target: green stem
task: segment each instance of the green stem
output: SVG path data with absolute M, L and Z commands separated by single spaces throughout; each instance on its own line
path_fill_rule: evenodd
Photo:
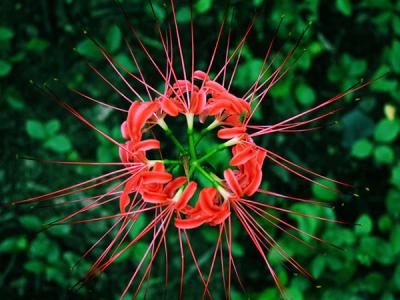
M 196 160 L 196 151 L 194 142 L 193 127 L 193 120 L 194 116 L 192 113 L 188 113 L 187 115 L 186 113 L 187 125 L 187 131 L 189 146 L 189 150 L 191 158 L 189 159 L 193 160 Z
M 203 137 L 215 128 L 220 125 L 220 124 L 219 120 L 215 119 L 210 125 L 202 130 L 201 130 L 199 138 L 196 140 L 195 145 L 196 147 L 200 141 L 201 141 Z
M 228 147 L 224 144 L 221 144 L 213 148 L 206 154 L 200 158 L 195 161 L 198 164 L 200 164 L 205 161 L 216 153 Z
M 193 128 L 190 128 L 188 127 L 187 131 L 189 143 L 189 150 L 191 157 L 192 160 L 196 160 L 197 159 L 195 147 L 194 141 Z
M 172 141 L 181 152 L 184 153 L 186 152 L 186 150 L 178 140 L 168 126 L 163 119 L 161 119 L 158 121 L 158 125 L 163 129 L 165 133 Z
M 180 164 L 180 161 L 178 160 L 162 159 L 164 160 L 154 160 L 154 162 L 160 162 L 164 164 L 165 165 L 173 165 Z
M 214 185 L 212 186 L 219 187 L 220 185 L 221 184 L 217 181 L 205 170 L 200 165 L 196 164 L 195 163 L 194 168 L 195 168 L 207 179 Z

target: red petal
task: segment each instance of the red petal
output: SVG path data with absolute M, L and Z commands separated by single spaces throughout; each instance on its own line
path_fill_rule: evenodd
M 215 205 L 215 198 L 217 190 L 215 188 L 211 187 L 207 187 L 202 189 L 203 190 L 199 193 L 198 204 L 195 206 L 198 207 L 203 212 L 207 215 L 212 216 L 219 211 L 219 206 Z
M 209 103 L 206 108 L 209 115 L 216 115 L 222 113 L 223 110 L 227 110 L 229 111 L 231 107 L 231 103 L 227 100 L 222 99 L 210 98 L 209 101 Z
M 147 102 L 139 103 L 139 105 L 134 106 L 134 104 L 139 102 L 134 102 L 132 105 L 128 113 L 128 123 L 131 134 L 133 135 L 135 139 L 140 140 L 141 136 L 141 129 L 145 124 L 148 119 L 159 109 L 159 102 L 152 101 L 154 102 Z
M 143 191 L 142 194 L 143 201 L 149 203 L 162 204 L 167 202 L 167 195 L 164 193 L 155 192 L 147 191 Z
M 193 181 L 191 181 L 186 187 L 183 192 L 180 198 L 177 202 L 176 205 L 176 209 L 179 210 L 185 207 L 188 202 L 194 194 L 197 188 L 197 183 Z
M 239 152 L 238 152 L 234 155 L 230 161 L 230 165 L 233 166 L 238 166 L 244 164 L 248 161 L 256 156 L 255 150 L 251 148 L 253 147 L 247 146 Z
M 193 73 L 193 77 L 196 79 L 204 81 L 208 81 L 209 79 L 209 77 L 205 72 L 198 70 Z
M 128 205 L 130 201 L 130 197 L 129 196 L 127 193 L 123 192 L 120 197 L 119 205 L 120 207 L 120 211 L 122 214 L 125 213 L 125 209 L 127 205 Z
M 230 216 L 230 212 L 227 207 L 224 207 L 219 213 L 215 215 L 215 216 L 209 223 L 209 225 L 214 226 L 221 224 Z
M 259 170 L 255 170 L 254 174 L 255 175 L 251 177 L 251 180 L 249 184 L 245 189 L 244 192 L 247 196 L 251 196 L 256 192 L 259 187 L 261 183 L 262 177 L 262 173 L 261 169 L 257 169 Z
M 145 184 L 153 184 L 151 183 L 163 184 L 167 183 L 172 180 L 172 176 L 170 173 L 161 171 L 147 171 L 142 173 L 142 183 Z
M 242 134 L 246 132 L 246 128 L 242 127 L 234 127 L 230 128 L 224 128 L 219 130 L 217 135 L 218 135 L 219 138 L 224 139 L 230 139 Z
M 226 91 L 224 87 L 220 84 L 214 81 L 210 81 L 212 80 L 206 82 L 205 87 L 213 91 L 213 92 L 217 92 L 222 93 Z
M 190 112 L 197 115 L 198 114 L 199 114 L 204 110 L 206 103 L 206 93 L 204 92 L 193 92 L 191 97 L 190 104 Z
M 210 218 L 208 217 L 202 216 L 198 216 L 200 217 L 183 219 L 177 218 L 175 220 L 175 227 L 179 228 L 180 229 L 192 229 L 200 226 L 204 223 Z
M 120 197 L 120 203 L 119 201 L 120 209 L 121 213 L 125 213 L 126 206 L 129 204 L 130 200 L 129 193 L 131 193 L 137 185 L 138 179 L 138 177 L 134 176 L 136 177 L 132 177 L 126 184 L 122 193 Z
M 161 107 L 163 111 L 165 111 L 168 115 L 172 116 L 176 116 L 178 115 L 180 111 L 178 106 L 176 105 L 172 99 L 168 98 L 164 98 L 161 103 Z
M 187 178 L 183 176 L 176 178 L 168 183 L 165 187 L 164 190 L 164 194 L 165 192 L 168 196 L 168 197 L 172 198 L 178 188 L 179 189 L 186 181 L 187 183 Z
M 121 131 L 123 138 L 128 139 L 130 138 L 129 127 L 128 129 L 127 121 L 124 121 L 121 125 Z
M 153 171 L 161 172 L 165 172 L 165 167 L 163 163 L 161 162 L 156 162 L 153 167 Z
M 230 169 L 228 169 L 224 171 L 224 177 L 227 183 L 230 188 L 235 194 L 235 195 L 239 196 L 239 197 L 243 195 L 243 191 L 236 178 L 232 170 Z
M 147 139 L 149 140 L 144 140 L 135 144 L 134 149 L 134 151 L 147 151 L 153 149 L 159 149 L 160 147 L 160 143 L 158 140 L 154 139 Z

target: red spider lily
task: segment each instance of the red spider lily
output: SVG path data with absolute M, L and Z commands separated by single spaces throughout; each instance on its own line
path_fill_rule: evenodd
M 127 44 L 139 74 L 133 74 L 121 65 L 100 45 L 94 41 L 110 66 L 133 93 L 135 98 L 128 97 L 94 68 L 90 66 L 105 82 L 130 104 L 129 110 L 111 106 L 78 91 L 72 91 L 85 98 L 107 106 L 126 114 L 121 127 L 123 142 L 119 142 L 98 129 L 72 107 L 52 95 L 63 107 L 118 147 L 121 162 L 111 163 L 55 162 L 62 164 L 100 164 L 122 166 L 117 170 L 103 175 L 41 196 L 19 201 L 14 203 L 42 202 L 84 191 L 118 180 L 122 180 L 105 193 L 89 198 L 77 200 L 87 204 L 77 211 L 59 220 L 54 224 L 89 222 L 115 218 L 115 223 L 83 256 L 87 256 L 107 236 L 117 229 L 111 242 L 97 259 L 82 281 L 89 280 L 104 271 L 128 249 L 134 246 L 147 235 L 151 240 L 141 260 L 136 267 L 121 296 L 123 298 L 136 280 L 135 298 L 149 275 L 160 248 L 164 248 L 167 256 L 167 237 L 173 230 L 178 236 L 181 256 L 180 299 L 183 295 L 185 268 L 185 243 L 188 248 L 203 286 L 203 298 L 212 298 L 213 292 L 209 287 L 218 254 L 221 258 L 223 286 L 226 296 L 230 300 L 232 276 L 242 285 L 232 252 L 232 222 L 238 220 L 255 246 L 285 300 L 287 293 L 271 265 L 268 256 L 270 252 L 310 279 L 312 275 L 289 255 L 267 230 L 261 225 L 259 220 L 265 221 L 302 243 L 312 247 L 295 234 L 305 235 L 323 243 L 330 243 L 303 231 L 272 212 L 277 211 L 329 222 L 341 222 L 290 210 L 268 204 L 267 198 L 262 202 L 254 200 L 253 196 L 258 193 L 314 205 L 326 205 L 320 202 L 281 194 L 272 191 L 260 189 L 263 177 L 263 163 L 267 159 L 308 181 L 331 190 L 311 177 L 320 177 L 344 186 L 351 186 L 346 183 L 328 178 L 305 168 L 257 144 L 257 137 L 278 132 L 299 132 L 317 129 L 304 127 L 329 116 L 342 108 L 335 108 L 306 120 L 300 119 L 337 102 L 346 95 L 371 83 L 366 82 L 337 95 L 303 112 L 272 125 L 255 125 L 250 123 L 255 111 L 262 103 L 269 90 L 284 77 L 290 67 L 289 62 L 301 39 L 293 47 L 276 70 L 270 71 L 277 56 L 269 58 L 275 40 L 270 43 L 256 81 L 250 84 L 245 95 L 235 95 L 229 90 L 248 35 L 252 29 L 254 20 L 250 24 L 240 42 L 229 53 L 229 41 L 223 67 L 215 72 L 215 76 L 210 75 L 226 20 L 226 14 L 221 25 L 208 68 L 204 71 L 195 70 L 193 38 L 191 48 L 191 71 L 187 73 L 173 1 L 171 1 L 174 28 L 164 36 L 157 21 L 166 61 L 166 69 L 164 73 L 139 38 L 134 27 L 129 23 L 130 29 L 155 70 L 165 82 L 165 91 L 159 91 L 146 81 L 131 46 Z M 188 234 L 189 230 L 195 230 L 202 226 L 213 226 L 219 229 L 208 274 L 204 274 Z M 119 201 L 119 212 L 114 215 L 92 219 L 71 220 L 77 216 L 108 203 Z M 207 167 L 215 154 L 227 148 L 231 150 L 231 157 L 227 158 L 229 165 L 226 169 L 215 171 Z M 152 221 L 133 239 L 128 241 L 128 233 L 136 223 L 140 214 L 152 214 Z M 204 136 L 215 131 L 217 138 L 206 153 L 202 153 L 197 146 Z M 186 119 L 186 136 L 176 136 L 170 124 L 180 124 L 182 117 Z M 183 76 L 178 76 L 174 63 L 174 45 L 177 45 Z M 148 100 L 142 97 L 124 75 L 138 84 L 143 85 L 148 94 Z M 166 158 L 160 153 L 172 144 L 180 156 Z M 230 82 L 226 83 L 227 69 L 230 64 L 235 65 Z M 162 134 L 156 136 L 154 127 L 159 127 Z M 206 185 L 197 180 L 200 176 L 207 181 Z M 190 32 L 194 36 L 194 27 L 191 21 Z M 148 158 L 159 155 L 158 159 Z

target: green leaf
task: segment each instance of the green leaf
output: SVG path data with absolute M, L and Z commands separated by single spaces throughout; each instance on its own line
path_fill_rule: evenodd
M 392 227 L 392 222 L 390 217 L 389 216 L 385 214 L 380 217 L 378 221 L 378 226 L 380 231 L 385 232 L 389 231 Z
M 57 119 L 52 119 L 46 123 L 46 132 L 47 132 L 49 136 L 51 136 L 58 132 L 61 126 L 61 124 L 59 120 Z
M 379 299 L 382 300 L 395 300 L 394 296 L 390 293 L 389 292 L 385 292 L 381 298 Z
M 120 53 L 116 55 L 115 58 L 116 61 L 130 72 L 134 72 L 136 70 L 136 66 L 135 66 L 132 58 L 127 55 L 123 53 Z
M 371 90 L 380 92 L 389 93 L 394 91 L 397 89 L 398 83 L 396 80 L 392 79 L 381 78 L 381 79 L 376 81 L 372 86 L 371 84 Z M 383 74 L 378 74 L 381 75 Z
M 374 272 L 369 274 L 365 277 L 363 284 L 364 288 L 364 290 L 369 292 L 372 293 L 377 293 L 381 290 L 384 285 L 384 282 L 385 280 L 382 274 Z
M 34 231 L 38 230 L 42 228 L 42 223 L 40 219 L 36 216 L 32 215 L 27 215 L 19 217 L 19 221 L 26 229 Z
M 311 106 L 316 100 L 316 96 L 314 90 L 307 85 L 303 83 L 300 83 L 296 88 L 295 92 L 298 102 L 304 106 Z
M 96 46 L 91 40 L 87 39 L 86 39 L 82 41 L 76 46 L 76 51 L 83 56 L 90 59 L 98 59 L 102 58 L 102 56 L 100 52 Z
M 400 163 L 398 163 L 395 168 L 392 169 L 391 178 L 390 177 L 390 182 L 399 188 L 400 188 Z
M 396 41 L 393 41 L 389 56 L 390 62 L 395 72 L 399 73 L 400 71 L 400 58 L 399 60 L 400 54 L 400 41 L 398 40 L 394 40 Z
M 382 119 L 376 126 L 374 132 L 374 137 L 376 141 L 381 142 L 390 142 L 394 141 L 397 137 L 400 131 L 400 126 L 398 121 L 394 120 Z
M 7 41 L 13 38 L 14 37 L 14 33 L 10 28 L 2 26 L 0 26 L 0 41 Z
M 393 227 L 390 237 L 390 241 L 391 247 L 395 255 L 396 255 L 400 254 L 400 225 L 395 225 L 397 226 Z
M 360 235 L 365 234 L 369 234 L 372 230 L 373 224 L 372 219 L 368 216 L 370 215 L 363 214 L 357 219 L 356 224 L 357 224 L 354 231 L 355 231 L 355 233 Z
M 253 101 L 251 104 L 251 110 L 254 111 L 252 110 L 256 109 L 252 116 L 252 120 L 253 119 L 260 122 L 263 120 L 263 115 L 261 107 L 261 105 L 258 105 L 257 110 L 256 107 L 258 102 L 257 101 Z
M 242 257 L 244 255 L 245 251 L 244 247 L 239 243 L 237 243 L 233 242 L 232 245 L 232 254 L 236 257 Z
M 65 238 L 71 231 L 72 229 L 70 224 L 64 224 L 56 226 L 51 226 L 46 232 L 52 235 L 61 237 Z
M 14 236 L 2 240 L 0 243 L 0 253 L 13 253 L 13 252 L 26 250 L 28 246 L 28 242 L 25 236 Z
M 47 148 L 53 151 L 60 153 L 65 153 L 71 150 L 72 148 L 71 142 L 67 136 L 60 134 L 62 135 L 57 135 L 53 137 L 46 141 L 47 142 L 43 145 Z
M 256 300 L 261 300 L 274 299 L 278 299 L 279 297 L 278 293 L 276 288 L 268 288 L 264 290 L 257 296 Z
M 6 61 L 2 60 L 0 60 L 0 77 L 4 77 L 6 76 L 10 73 L 12 69 L 12 65 Z
M 325 262 L 325 258 L 321 256 L 317 256 L 313 261 L 311 265 L 311 269 L 310 269 L 313 276 L 317 279 L 321 276 L 325 268 L 326 263 Z
M 198 13 L 202 14 L 205 13 L 210 10 L 213 4 L 213 0 L 198 0 L 196 4 L 195 5 L 195 9 Z
M 16 110 L 20 110 L 24 109 L 24 103 L 21 98 L 21 97 L 17 91 L 16 90 L 16 89 L 9 87 L 11 88 L 7 88 L 5 94 L 5 98 L 11 107 Z
M 101 145 L 97 148 L 96 152 L 96 156 L 99 162 L 100 161 L 105 162 L 109 162 L 113 161 L 114 157 L 113 158 L 113 153 L 112 148 L 111 150 L 108 144 L 106 145 Z
M 351 155 L 357 158 L 362 159 L 369 157 L 371 154 L 373 147 L 372 143 L 367 139 L 360 139 L 358 140 L 352 144 Z
M 376 246 L 375 260 L 381 264 L 387 266 L 393 263 L 395 259 L 394 251 L 391 246 L 390 243 L 385 240 L 381 239 L 378 239 L 378 245 L 380 246 Z
M 42 52 L 43 51 L 50 45 L 49 42 L 43 39 L 37 38 L 33 38 L 28 42 L 27 47 L 27 49 L 30 50 L 38 52 Z
M 323 187 L 316 184 L 312 184 L 312 192 L 315 197 L 320 200 L 328 201 L 332 201 L 336 200 L 338 196 L 337 192 L 328 189 Z M 337 185 L 335 183 L 325 179 L 319 179 L 315 181 L 317 182 L 333 189 L 336 189 Z
M 25 126 L 27 132 L 30 137 L 41 140 L 45 138 L 46 134 L 45 133 L 45 129 L 43 125 L 40 121 L 34 120 L 27 120 Z
M 238 87 L 241 87 L 246 86 L 256 81 L 259 75 L 263 62 L 261 59 L 258 59 L 252 58 L 243 63 L 238 66 L 236 75 L 235 76 L 234 85 Z
M 129 232 L 129 235 L 131 239 L 135 239 L 140 233 L 148 224 L 146 221 L 146 217 L 144 214 L 140 214 Z M 129 207 L 130 206 L 126 207 L 129 208 Z
M 186 23 L 190 22 L 190 8 L 188 6 L 184 6 L 180 8 L 176 11 L 176 18 L 178 23 Z
M 350 16 L 352 12 L 352 8 L 351 1 L 349 0 L 336 0 L 336 6 L 339 11 L 344 15 L 346 16 Z
M 33 273 L 38 274 L 42 273 L 45 269 L 45 265 L 41 261 L 37 260 L 33 260 L 26 262 L 24 265 L 25 270 L 26 270 Z
M 391 214 L 396 215 L 400 213 L 400 192 L 394 189 L 390 189 L 386 197 L 386 203 L 387 211 Z
M 394 32 L 398 35 L 400 35 L 400 17 L 398 16 L 393 16 L 392 19 L 392 25 Z
M 393 277 L 393 281 L 395 286 L 397 287 L 396 290 L 400 290 L 400 264 L 397 264 L 397 266 L 394 272 Z
M 375 160 L 379 163 L 390 164 L 394 161 L 395 157 L 395 156 L 394 152 L 392 148 L 386 145 L 381 145 L 377 147 L 376 147 L 374 151 L 374 156 Z
M 111 26 L 107 33 L 106 42 L 108 46 L 108 48 L 110 52 L 114 52 L 120 48 L 122 40 L 122 35 L 121 31 L 118 26 L 114 25 L 112 26 Z

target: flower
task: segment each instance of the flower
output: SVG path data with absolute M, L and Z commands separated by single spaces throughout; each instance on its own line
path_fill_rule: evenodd
M 166 90 L 160 91 L 147 83 L 131 48 L 132 58 L 138 69 L 139 75 L 131 73 L 98 44 L 100 51 L 122 81 L 135 95 L 134 100 L 128 97 L 100 74 L 101 78 L 130 103 L 121 127 L 121 143 L 109 136 L 96 127 L 68 104 L 60 102 L 62 106 L 87 125 L 111 141 L 119 150 L 120 162 L 110 164 L 123 167 L 117 170 L 63 189 L 16 203 L 45 201 L 87 190 L 118 180 L 122 180 L 103 194 L 89 198 L 89 204 L 72 214 L 58 220 L 57 225 L 66 222 L 79 223 L 71 219 L 105 203 L 117 200 L 119 212 L 115 215 L 81 221 L 86 222 L 116 217 L 117 230 L 115 237 L 86 274 L 85 281 L 104 271 L 128 249 L 134 246 L 146 236 L 151 236 L 150 241 L 141 260 L 137 265 L 121 296 L 122 299 L 135 281 L 136 290 L 134 296 L 138 294 L 150 272 L 157 255 L 163 247 L 167 248 L 166 240 L 171 231 L 178 235 L 181 256 L 180 297 L 183 297 L 185 258 L 184 245 L 188 247 L 203 286 L 203 297 L 213 297 L 209 287 L 218 253 L 220 253 L 223 278 L 223 288 L 230 299 L 232 277 L 236 277 L 241 285 L 240 275 L 236 267 L 232 250 L 232 222 L 237 220 L 242 226 L 260 255 L 283 297 L 287 298 L 286 292 L 268 258 L 270 252 L 289 263 L 293 269 L 308 277 L 312 277 L 274 238 L 262 225 L 260 221 L 267 222 L 295 239 L 308 244 L 294 234 L 303 234 L 315 240 L 329 244 L 329 242 L 307 233 L 270 211 L 277 211 L 330 222 L 341 222 L 286 209 L 254 199 L 254 195 L 258 193 L 316 205 L 326 205 L 320 202 L 281 194 L 260 188 L 265 172 L 263 166 L 267 159 L 302 178 L 331 190 L 311 177 L 320 177 L 344 186 L 349 184 L 320 175 L 297 164 L 257 143 L 258 137 L 278 132 L 299 132 L 316 129 L 304 126 L 329 116 L 340 109 L 336 108 L 304 121 L 300 119 L 337 102 L 346 95 L 368 85 L 369 81 L 337 95 L 303 112 L 272 125 L 257 125 L 252 123 L 252 117 L 263 101 L 268 92 L 288 71 L 288 63 L 299 43 L 291 49 L 280 66 L 271 72 L 272 64 L 267 65 L 273 40 L 255 82 L 249 83 L 248 90 L 244 95 L 234 95 L 225 79 L 228 64 L 239 64 L 241 50 L 252 27 L 251 23 L 243 38 L 231 53 L 227 52 L 225 64 L 213 77 L 210 71 L 218 45 L 217 41 L 209 67 L 205 70 L 195 70 L 193 65 L 190 74 L 186 69 L 174 6 L 171 1 L 175 30 L 159 35 L 164 49 L 167 68 L 163 73 L 132 26 L 132 32 L 157 72 L 164 80 Z M 204 275 L 188 233 L 203 226 L 218 227 L 218 232 L 208 275 Z M 131 240 L 125 245 L 127 233 L 136 223 L 141 214 L 153 215 L 152 220 Z M 212 166 L 215 155 L 228 148 L 232 154 L 226 158 L 226 168 L 217 170 Z M 173 63 L 174 33 L 184 76 L 179 77 Z M 144 99 L 124 77 L 122 71 L 147 90 L 149 99 Z M 207 135 L 214 144 L 209 146 L 206 152 L 200 150 L 198 146 Z M 81 162 L 56 162 L 66 164 L 85 164 Z M 93 100 L 90 96 L 78 92 L 82 97 Z M 182 120 L 187 124 L 183 131 Z M 165 156 L 175 154 L 174 158 Z M 222 31 L 222 24 L 218 39 Z

